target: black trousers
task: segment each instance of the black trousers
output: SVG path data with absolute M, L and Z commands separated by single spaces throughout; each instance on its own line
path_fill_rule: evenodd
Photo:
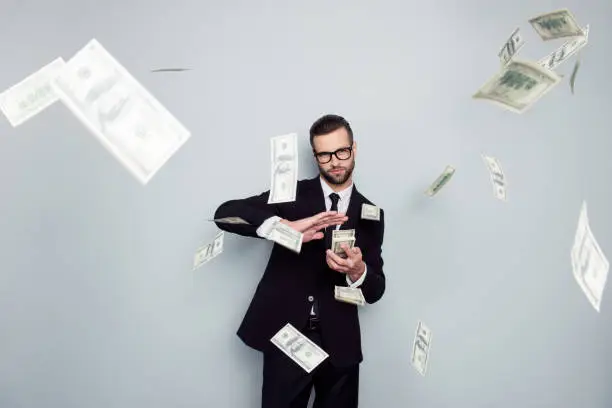
M 262 408 L 306 408 L 314 385 L 315 399 L 313 408 L 358 408 L 358 400 L 359 365 L 339 368 L 332 365 L 327 358 L 309 374 L 280 350 L 275 350 L 264 354 L 262 395 Z M 316 331 L 301 330 L 305 335 L 318 345 L 322 347 L 320 333 Z

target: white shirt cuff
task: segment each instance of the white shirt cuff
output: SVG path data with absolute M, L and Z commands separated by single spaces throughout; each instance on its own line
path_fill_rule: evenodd
M 360 286 L 363 282 L 365 279 L 367 272 L 367 265 L 366 263 L 364 272 L 358 280 L 354 282 L 351 281 L 348 275 L 346 275 L 346 280 L 348 285 L 352 288 L 356 288 Z
M 256 231 L 257 235 L 263 238 L 267 239 L 272 230 L 274 225 L 277 221 L 281 220 L 281 217 L 276 216 L 272 216 L 264 221 Z

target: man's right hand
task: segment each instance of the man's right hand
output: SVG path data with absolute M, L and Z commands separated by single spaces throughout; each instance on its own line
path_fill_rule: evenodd
M 283 223 L 296 230 L 303 233 L 303 243 L 318 239 L 322 239 L 325 235 L 320 230 L 333 225 L 341 225 L 349 219 L 345 214 L 334 211 L 325 211 L 310 217 L 294 221 L 290 221 L 283 219 L 279 222 Z

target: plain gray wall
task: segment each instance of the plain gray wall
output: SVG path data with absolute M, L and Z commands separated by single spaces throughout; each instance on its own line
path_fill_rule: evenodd
M 612 84 L 609 77 L 612 7 L 609 0 L 423 1 L 258 1 L 2 0 L 0 20 L 1 89 L 6 89 L 61 55 L 66 60 L 95 37 L 192 132 L 192 137 L 145 187 L 141 186 L 59 102 L 17 129 L 0 120 L 0 408 L 260 407 L 261 355 L 243 345 L 235 334 L 268 259 L 270 242 L 226 235 L 224 253 L 194 273 L 190 270 L 195 249 L 215 236 L 216 226 L 206 221 L 222 201 L 259 193 L 269 188 L 269 137 L 292 132 L 300 133 L 300 179 L 316 175 L 306 140 L 309 126 L 321 113 L 342 113 L 353 125 L 359 150 L 355 176 L 358 188 L 387 212 L 383 253 L 388 284 L 383 300 L 360 311 L 365 359 L 361 371 L 360 407 L 568 407 L 611 408 L 612 320 L 610 295 L 604 294 L 600 315 L 590 305 L 572 277 L 570 254 L 582 199 L 587 200 L 591 227 L 605 254 L 612 256 L 611 124 Z M 565 81 L 522 116 L 474 99 L 470 97 L 499 67 L 497 52 L 515 27 L 520 26 L 527 42 L 519 57 L 538 60 L 563 42 L 542 42 L 526 20 L 535 15 L 567 6 L 582 25 L 592 25 L 573 97 L 567 84 L 574 60 L 558 68 Z M 423 379 L 408 363 L 415 327 L 420 318 L 434 331 L 429 371 Z M 480 152 L 499 158 L 508 179 L 508 203 L 496 200 Z M 458 168 L 453 180 L 432 200 L 422 193 L 448 163 Z M 191 72 L 150 74 L 150 68 L 189 67 Z

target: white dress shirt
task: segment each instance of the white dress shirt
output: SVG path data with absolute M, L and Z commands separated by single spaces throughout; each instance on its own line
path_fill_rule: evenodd
M 346 214 L 348 209 L 353 188 L 353 182 L 351 185 L 344 190 L 336 192 L 340 197 L 338 203 L 338 212 Z M 261 237 L 267 239 L 275 222 L 279 221 L 281 218 L 276 215 L 265 220 L 256 232 Z M 320 180 L 324 195 L 326 210 L 329 211 L 332 204 L 330 194 L 335 192 L 320 176 Z M 367 266 L 366 264 L 364 272 L 358 280 L 353 283 L 347 275 L 345 276 L 348 286 L 354 288 L 359 287 L 363 282 L 366 276 L 367 270 Z M 336 229 L 340 229 L 340 225 L 336 225 Z M 311 314 L 314 315 L 314 310 L 311 310 Z

